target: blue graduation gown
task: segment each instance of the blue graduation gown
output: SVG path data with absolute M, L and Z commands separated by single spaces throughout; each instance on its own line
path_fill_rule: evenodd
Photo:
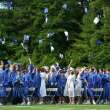
M 95 84 L 95 80 L 96 82 L 95 77 L 95 72 L 92 72 L 87 75 L 86 79 L 88 83 L 88 88 L 94 88 Z
M 36 73 L 35 76 L 35 89 L 36 87 L 35 91 L 34 96 L 40 97 L 40 92 L 41 80 L 40 73 Z
M 24 90 L 23 77 L 22 75 L 18 75 L 17 72 L 12 72 L 11 75 L 10 75 L 13 87 L 13 97 L 17 97 L 22 98 L 24 97 Z
M 27 73 L 24 78 L 24 82 L 25 92 L 26 95 L 29 95 L 29 88 L 34 87 L 35 89 L 34 96 L 40 96 L 40 91 L 39 93 L 41 82 L 41 78 L 39 73 L 33 73 L 35 74 L 31 73 Z
M 82 88 L 86 88 L 87 86 L 86 79 L 86 75 L 87 77 L 88 73 L 84 72 L 81 73 L 81 78 L 80 78 L 82 81 Z
M 109 72 L 108 79 L 109 77 L 108 88 L 108 101 L 110 101 L 110 74 Z
M 49 76 L 48 81 L 49 82 L 47 82 L 50 87 L 57 87 L 57 76 L 58 74 L 57 73 L 53 73 L 52 76 Z
M 3 85 L 3 72 L 4 72 L 1 68 L 0 71 L 0 97 L 4 97 L 5 95 L 5 93 Z
M 85 72 L 87 73 L 83 73 L 83 77 L 81 74 L 81 79 L 83 80 L 82 83 L 83 81 L 84 92 L 86 95 L 92 99 L 93 99 L 93 93 L 92 88 L 94 87 L 93 76 L 94 73 L 90 73 L 92 74 Z M 87 82 L 87 83 L 86 84 L 86 82 Z
M 103 90 L 103 97 L 104 101 L 109 101 L 110 99 L 110 78 L 109 74 L 103 74 L 102 78 Z
M 4 69 L 3 76 L 3 86 L 5 87 L 9 87 L 10 77 L 10 72 L 7 68 L 5 71 Z
M 57 76 L 58 74 L 57 73 L 53 73 L 52 75 L 48 77 L 47 86 L 49 88 L 57 88 L 58 87 Z M 53 95 L 57 95 L 57 91 L 51 91 L 48 93 L 46 94 Z
M 24 89 L 24 93 L 25 99 L 28 95 L 29 86 L 28 83 L 28 73 L 25 73 L 24 77 L 23 77 Z
M 5 69 L 3 73 L 3 84 L 4 92 L 4 96 L 6 96 L 7 95 L 6 88 L 10 87 L 10 73 L 9 69 Z
M 102 92 L 103 91 L 99 91 L 100 88 L 102 88 L 102 79 L 100 73 L 96 73 L 96 71 L 93 75 L 93 86 L 94 84 L 93 88 L 98 90 L 96 91 L 94 91 L 93 94 L 95 96 L 101 96 Z
M 57 96 L 63 96 L 64 93 L 64 89 L 66 84 L 66 80 L 67 80 L 64 74 L 65 73 L 59 73 L 57 77 L 57 83 L 58 87 Z
M 41 82 L 41 78 L 39 73 L 35 74 L 37 73 L 32 73 L 28 75 L 28 79 L 29 83 L 28 81 L 29 86 L 27 87 L 31 88 L 29 87 L 34 87 L 35 89 L 35 91 L 33 95 L 37 97 L 38 96 L 39 98 L 40 94 L 40 88 Z

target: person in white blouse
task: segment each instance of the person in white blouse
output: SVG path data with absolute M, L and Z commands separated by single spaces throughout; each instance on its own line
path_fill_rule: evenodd
M 68 96 L 69 98 L 70 104 L 74 104 L 74 99 L 75 95 L 74 91 L 75 87 L 74 89 L 75 79 L 75 77 L 74 68 L 70 67 L 67 72 L 66 74 L 67 80 L 64 92 L 64 96 Z
M 43 101 L 46 96 L 47 96 L 46 91 L 46 73 L 44 68 L 41 68 L 40 74 L 41 80 L 40 95 L 40 104 L 43 104 Z

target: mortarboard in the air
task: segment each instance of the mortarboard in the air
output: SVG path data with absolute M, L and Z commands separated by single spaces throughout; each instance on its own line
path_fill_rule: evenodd
M 54 50 L 55 50 L 53 46 L 52 45 L 50 47 L 52 53 Z
M 98 24 L 100 21 L 100 20 L 99 16 L 96 16 L 93 21 L 94 24 Z
M 44 9 L 44 14 L 48 14 L 48 8 L 46 6 Z

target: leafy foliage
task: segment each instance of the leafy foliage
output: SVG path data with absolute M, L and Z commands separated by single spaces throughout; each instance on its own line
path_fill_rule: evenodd
M 41 65 L 50 65 L 53 63 L 58 62 L 63 66 L 67 65 L 70 61 L 72 58 L 73 60 L 72 66 L 76 67 L 77 66 L 85 66 L 83 65 L 95 66 L 99 68 L 110 68 L 110 19 L 109 21 L 110 15 L 110 4 L 109 0 L 91 0 L 86 4 L 89 8 L 87 13 L 84 13 L 84 8 L 85 4 L 83 2 L 79 5 L 77 0 L 12 0 L 13 2 L 13 6 L 14 6 L 12 10 L 0 10 L 0 36 L 1 38 L 5 37 L 6 38 L 6 42 L 4 45 L 0 45 L 0 58 L 3 59 L 10 59 L 13 61 L 20 62 L 24 64 L 25 65 L 29 63 L 28 61 L 28 57 L 30 57 L 33 63 L 40 66 Z M 27 55 L 27 52 L 22 48 L 21 43 L 22 43 L 24 34 L 27 34 L 32 37 L 30 43 L 29 48 L 29 52 Z M 94 18 L 98 15 L 100 15 L 100 20 L 98 24 L 94 24 Z M 64 31 L 68 31 L 69 35 L 67 41 L 66 35 L 65 37 Z M 58 56 L 61 52 L 64 56 L 63 60 Z M 47 6 L 48 10 L 48 13 L 44 14 L 44 10 Z M 13 43 L 12 40 L 14 37 L 17 41 L 17 43 Z M 50 47 L 53 46 L 55 50 L 52 53 Z M 62 7 L 65 3 L 67 5 L 66 10 Z M 54 33 L 52 36 L 48 37 L 48 33 Z M 97 44 L 96 40 L 100 40 L 101 44 Z M 47 15 L 48 19 L 48 21 L 46 24 L 45 19 Z M 39 43 L 39 40 L 41 40 L 41 43 Z

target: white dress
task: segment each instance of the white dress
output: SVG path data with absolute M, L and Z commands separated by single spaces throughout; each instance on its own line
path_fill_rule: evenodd
M 41 97 L 45 97 L 46 95 L 46 73 L 45 72 L 41 72 L 40 74 L 41 78 L 41 84 L 40 91 L 40 95 Z
M 78 75 L 75 82 L 75 96 L 81 96 L 82 83 L 81 78 L 80 80 L 80 75 Z
M 75 79 L 75 75 L 71 75 L 71 74 L 67 76 L 67 80 L 64 92 L 64 96 L 73 97 L 75 96 L 74 91 L 74 87 Z

